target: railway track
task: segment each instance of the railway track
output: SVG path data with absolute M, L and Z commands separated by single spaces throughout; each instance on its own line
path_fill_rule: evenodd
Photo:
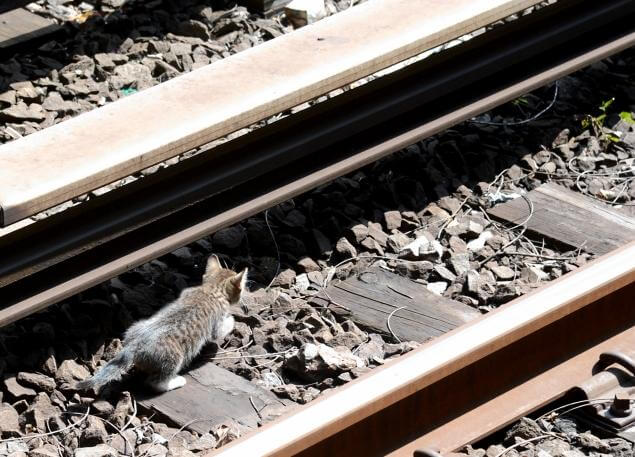
M 144 101 L 173 102 L 177 89 L 198 84 L 209 74 L 192 74 L 182 87 L 178 80 L 77 119 L 0 147 L 0 176 L 6 178 L 0 188 L 0 219 L 6 228 L 0 237 L 0 325 L 7 325 L 121 273 L 380 158 L 635 44 L 635 4 L 631 1 L 563 1 L 477 37 L 464 44 L 401 69 L 92 200 L 35 223 L 21 222 L 45 209 L 271 115 L 538 2 L 476 2 L 455 1 L 462 22 L 451 23 L 441 14 L 445 27 L 427 35 L 419 30 L 415 14 L 402 30 L 379 37 L 386 40 L 418 31 L 417 39 L 401 41 L 379 57 L 367 58 L 369 45 L 355 43 L 355 69 L 342 62 L 280 97 L 271 80 L 247 87 L 231 108 L 203 116 L 213 98 L 148 123 L 139 123 L 111 144 L 117 159 L 98 163 L 101 145 L 83 159 L 79 154 L 98 138 L 75 136 L 121 114 L 114 127 L 106 126 L 101 140 L 139 114 Z M 424 455 L 428 446 L 444 454 L 476 441 L 563 396 L 588 379 L 601 353 L 628 350 L 634 346 L 635 244 L 631 243 L 543 288 L 447 334 L 210 455 Z M 316 37 L 337 43 L 323 53 L 340 52 L 335 28 L 370 20 L 386 11 L 375 4 L 366 7 L 356 20 L 353 13 L 304 31 L 292 49 Z M 48 170 L 41 170 L 31 154 L 54 144 L 61 136 L 71 139 L 66 156 Z M 221 76 L 251 68 L 240 55 L 219 67 Z M 170 124 L 189 111 L 204 118 L 193 128 Z M 257 62 L 281 51 L 274 46 L 249 54 Z M 265 93 L 256 107 L 244 105 L 256 93 Z M 392 13 L 399 17 L 408 2 L 402 2 Z M 425 2 L 418 2 L 416 12 L 424 15 Z M 12 160 L 26 153 L 25 163 Z M 534 345 L 552 350 L 529 351 Z
M 275 456 L 370 455 L 411 456 L 433 456 L 435 452 L 447 453 L 484 438 L 521 417 L 550 404 L 592 377 L 594 367 L 604 352 L 622 353 L 631 358 L 635 342 L 633 297 L 635 292 L 635 242 L 536 291 L 456 329 L 376 370 L 334 391 L 220 450 L 206 455 L 228 457 L 250 455 Z M 626 392 L 632 384 L 634 374 L 626 361 L 624 367 L 628 372 L 623 385 Z M 608 364 L 618 360 L 608 357 Z
M 204 236 L 478 114 L 634 44 L 632 1 L 605 2 L 600 5 L 574 1 L 551 7 L 476 38 L 465 44 L 372 82 L 202 154 L 47 219 L 0 236 L 0 250 L 6 253 L 0 261 L 0 284 L 4 298 L 0 321 L 4 325 Z M 169 125 L 177 119 L 154 119 L 152 123 L 133 124 L 134 132 L 125 137 L 129 120 L 142 117 L 141 108 L 161 113 L 161 107 L 145 106 L 146 101 L 170 99 L 170 90 L 180 91 L 178 79 L 0 147 L 3 225 L 9 225 L 129 173 L 145 168 L 168 154 L 183 152 L 210 139 L 210 133 L 193 133 L 185 140 L 186 127 Z M 69 138 L 57 164 L 40 167 L 39 150 L 59 150 L 59 138 Z M 230 112 L 211 115 L 216 135 L 240 126 L 225 119 Z M 309 92 L 303 79 L 287 107 L 298 102 L 298 90 L 306 97 L 329 87 L 316 80 Z M 251 123 L 266 112 L 250 108 L 243 113 L 240 122 Z M 116 144 L 80 133 L 97 131 L 118 140 Z M 183 84 L 189 87 L 209 75 L 193 72 Z M 423 40 L 424 46 L 441 42 L 438 31 Z M 94 141 L 118 153 L 95 150 L 86 155 Z M 232 58 L 219 62 L 223 72 L 231 71 Z M 113 118 L 119 121 L 107 133 L 102 124 Z M 271 97 L 263 81 L 253 90 Z M 264 106 L 273 113 L 285 106 L 266 102 Z M 174 117 L 187 118 L 187 109 Z M 490 10 L 481 21 L 491 21 Z M 22 162 L 13 161 L 14 156 L 25 157 Z M 237 68 L 244 64 L 239 53 Z M 382 14 L 370 8 L 366 14 Z M 240 114 L 242 106 L 230 108 Z M 264 60 L 272 53 L 264 49 Z M 361 75 L 351 71 L 351 79 Z M 158 139 L 149 144 L 147 137 Z M 516 8 L 526 5 L 512 2 Z

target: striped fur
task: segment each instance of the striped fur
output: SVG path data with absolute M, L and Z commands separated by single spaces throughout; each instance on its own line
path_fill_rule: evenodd
M 82 390 L 92 389 L 98 391 L 106 384 L 118 380 L 133 367 L 148 374 L 147 383 L 157 391 L 165 391 L 185 385 L 185 379 L 176 375 L 194 359 L 204 345 L 211 341 L 222 339 L 233 330 L 234 321 L 229 311 L 230 306 L 238 303 L 246 283 L 247 269 L 239 273 L 223 268 L 215 256 L 210 256 L 201 286 L 184 289 L 176 300 L 163 308 L 150 318 L 137 322 L 128 329 L 124 337 L 124 348 L 119 354 L 91 378 L 78 383 L 77 387 Z

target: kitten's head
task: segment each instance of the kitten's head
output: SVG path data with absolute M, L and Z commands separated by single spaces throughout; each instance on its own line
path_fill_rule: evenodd
M 203 276 L 203 283 L 214 285 L 221 288 L 227 297 L 230 304 L 234 304 L 239 302 L 242 293 L 246 290 L 247 272 L 247 267 L 242 272 L 237 273 L 229 269 L 224 268 L 220 263 L 219 259 L 215 255 L 211 255 L 208 260 L 205 272 Z

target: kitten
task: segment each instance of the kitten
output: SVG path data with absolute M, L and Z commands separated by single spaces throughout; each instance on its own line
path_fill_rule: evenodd
M 185 378 L 177 374 L 187 366 L 206 343 L 215 340 L 221 340 L 231 332 L 234 326 L 234 320 L 229 311 L 230 306 L 238 303 L 245 288 L 247 269 L 239 273 L 223 268 L 216 256 L 211 256 L 208 260 L 201 286 L 184 289 L 176 300 L 163 308 L 150 318 L 135 323 L 125 333 L 122 351 L 91 378 L 78 383 L 76 387 L 82 390 L 92 389 L 99 391 L 103 385 L 119 379 L 133 367 L 149 375 L 146 382 L 156 391 L 163 392 L 184 386 L 186 382 Z

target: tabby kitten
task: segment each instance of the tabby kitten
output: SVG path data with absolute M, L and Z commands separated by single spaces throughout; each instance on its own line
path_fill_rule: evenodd
M 135 323 L 125 333 L 122 351 L 97 373 L 93 377 L 78 383 L 77 387 L 82 390 L 92 389 L 99 391 L 105 384 L 119 379 L 133 367 L 148 374 L 147 382 L 155 391 L 164 392 L 184 386 L 186 382 L 184 377 L 177 374 L 188 365 L 206 343 L 215 340 L 221 340 L 231 332 L 234 326 L 234 320 L 229 311 L 230 306 L 238 303 L 245 288 L 247 269 L 239 273 L 223 268 L 216 256 L 211 256 L 208 260 L 201 286 L 184 289 L 176 300 L 163 308 L 150 318 Z

